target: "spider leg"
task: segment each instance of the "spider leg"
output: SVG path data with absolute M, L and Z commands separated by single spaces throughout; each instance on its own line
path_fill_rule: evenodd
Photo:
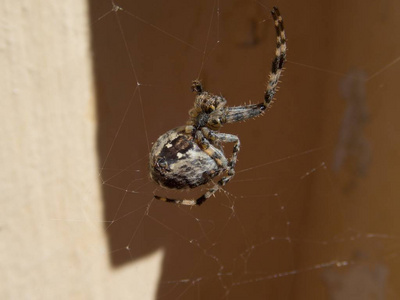
M 257 104 L 253 104 L 234 107 L 228 107 L 223 109 L 224 119 L 222 123 L 231 123 L 245 120 L 259 116 L 272 104 L 274 96 L 277 90 L 277 86 L 283 69 L 284 63 L 286 60 L 286 53 L 287 49 L 286 44 L 286 37 L 282 18 L 278 9 L 275 6 L 271 12 L 273 18 L 276 31 L 276 47 L 274 60 L 273 60 L 266 91 L 264 95 L 264 102 Z M 209 122 L 210 125 L 216 122 L 216 117 L 211 116 Z
M 223 186 L 230 181 L 235 174 L 235 168 L 237 161 L 237 157 L 240 150 L 240 141 L 238 137 L 232 134 L 220 133 L 213 133 L 211 130 L 211 135 L 215 135 L 215 138 L 219 141 L 226 143 L 234 143 L 232 154 L 231 158 L 228 161 L 228 165 L 226 171 L 227 171 L 227 175 L 221 178 L 218 183 L 219 186 Z
M 189 205 L 200 205 L 217 192 L 220 188 L 228 183 L 232 179 L 235 174 L 235 168 L 237 160 L 238 153 L 240 150 L 240 141 L 238 137 L 232 134 L 218 133 L 212 131 L 207 128 L 203 128 L 203 134 L 211 140 L 216 140 L 227 143 L 231 142 L 235 143 L 233 149 L 232 157 L 229 159 L 228 164 L 226 170 L 227 175 L 221 178 L 218 182 L 218 184 L 213 187 L 209 190 L 202 196 L 195 200 L 185 200 L 187 201 L 191 201 Z
M 284 63 L 286 60 L 286 49 L 287 51 L 286 42 L 286 37 L 282 18 L 278 9 L 278 8 L 274 7 L 271 13 L 274 20 L 274 24 L 275 26 L 277 39 L 275 57 L 272 63 L 272 67 L 271 72 L 269 75 L 269 79 L 266 92 L 264 98 L 264 104 L 267 108 L 270 105 L 276 92 L 276 88 L 283 68 Z
M 242 106 L 230 107 L 225 108 L 223 112 L 224 118 L 223 123 L 231 123 L 248 120 L 256 117 L 263 114 L 265 110 L 265 106 L 262 102 L 261 104 L 254 104 L 246 105 Z M 211 118 L 210 116 L 209 123 L 210 123 L 214 121 L 212 116 Z
M 216 162 L 218 166 L 222 168 L 222 169 L 226 169 L 228 166 L 228 161 L 224 155 L 224 153 L 215 146 L 208 140 L 209 138 L 207 135 L 210 130 L 206 128 L 201 128 L 204 130 L 200 131 L 196 131 L 196 141 L 200 148 Z

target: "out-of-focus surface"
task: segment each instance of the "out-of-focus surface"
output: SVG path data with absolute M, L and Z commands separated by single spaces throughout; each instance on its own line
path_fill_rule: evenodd
M 399 219 L 400 129 L 399 112 L 400 38 L 400 3 L 394 1 L 319 1 L 315 0 L 280 2 L 256 1 L 89 1 L 88 7 L 77 2 L 53 3 L 22 1 L 8 2 L 2 7 L 1 56 L 2 145 L 0 255 L 2 269 L 0 298 L 69 299 L 220 299 L 398 299 L 400 228 Z M 288 61 L 274 105 L 263 117 L 244 123 L 225 126 L 221 131 L 239 135 L 242 145 L 234 179 L 220 192 L 200 207 L 177 206 L 152 200 L 153 193 L 191 198 L 200 195 L 207 188 L 181 193 L 164 191 L 149 180 L 147 166 L 149 148 L 161 133 L 185 123 L 194 98 L 190 90 L 191 80 L 200 77 L 207 91 L 223 95 L 230 105 L 261 101 L 274 52 L 275 33 L 269 11 L 274 4 L 278 6 L 284 18 L 288 42 Z M 226 145 L 225 151 L 228 156 L 232 145 Z

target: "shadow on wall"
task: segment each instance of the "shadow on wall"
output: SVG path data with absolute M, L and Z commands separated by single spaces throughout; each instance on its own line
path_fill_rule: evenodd
M 130 1 L 117 3 L 125 10 L 114 11 L 97 21 L 99 16 L 110 10 L 110 2 L 105 0 L 102 6 L 96 1 L 91 1 L 91 7 L 94 60 L 98 105 L 98 138 L 99 166 L 102 171 L 105 229 L 108 237 L 110 256 L 113 265 L 117 267 L 134 261 L 160 248 L 166 249 L 158 294 L 166 299 L 175 299 L 183 293 L 184 298 L 198 295 L 198 288 L 189 288 L 184 282 L 173 285 L 163 283 L 187 278 L 194 281 L 199 280 L 201 294 L 221 298 L 226 292 L 225 282 L 216 274 L 238 267 L 238 276 L 243 273 L 243 266 L 235 261 L 247 247 L 241 223 L 249 230 L 255 226 L 277 227 L 270 225 L 274 220 L 263 220 L 265 214 L 256 214 L 256 220 L 251 215 L 252 209 L 242 214 L 240 220 L 231 215 L 241 207 L 247 207 L 245 203 L 235 203 L 234 211 L 228 207 L 233 204 L 222 192 L 199 208 L 178 207 L 152 200 L 153 191 L 157 188 L 148 178 L 148 154 L 151 143 L 167 130 L 185 123 L 194 98 L 190 90 L 191 80 L 196 78 L 203 59 L 201 49 L 205 45 L 213 4 L 197 2 L 180 8 L 179 12 L 174 12 L 174 7 L 161 2 L 157 6 L 161 11 L 154 11 L 153 4 Z M 206 64 L 201 79 L 208 90 L 217 93 L 231 90 L 231 98 L 237 106 L 251 97 L 245 89 L 238 89 L 235 77 L 217 73 L 231 70 L 232 74 L 240 68 L 247 69 L 240 64 L 260 65 L 259 55 L 268 48 L 268 53 L 262 61 L 265 69 L 260 68 L 241 83 L 259 82 L 258 94 L 252 99 L 262 99 L 267 71 L 274 53 L 274 33 L 272 20 L 268 20 L 268 28 L 261 23 L 263 38 L 271 40 L 268 44 L 260 42 L 259 34 L 254 32 L 254 17 L 263 20 L 264 15 L 254 14 L 241 21 L 244 26 L 237 34 L 224 35 L 223 45 L 218 47 L 204 60 Z M 251 138 L 241 140 L 245 144 L 238 158 L 251 166 L 259 163 L 251 157 L 251 147 L 256 147 L 254 140 L 259 140 L 263 131 L 256 127 L 262 124 L 262 118 L 243 129 L 233 125 Z M 235 294 L 245 293 L 259 297 L 265 292 L 261 288 L 249 293 L 249 285 L 235 287 Z M 254 184 L 241 184 L 233 190 L 228 186 L 229 192 L 236 195 L 247 194 L 245 188 Z M 268 249 L 269 255 L 289 255 L 288 249 L 282 252 L 282 244 Z M 277 205 L 268 201 L 261 207 L 259 198 L 254 200 L 260 210 L 264 206 L 264 211 L 277 210 Z M 237 14 L 227 13 L 219 21 L 219 26 L 238 18 Z M 239 63 L 235 57 L 237 53 L 251 54 L 252 60 Z M 215 46 L 217 23 L 213 23 L 209 44 Z M 175 33 L 184 43 L 180 42 L 148 24 L 153 24 L 162 30 Z M 188 196 L 193 197 L 203 192 L 199 190 L 189 194 L 177 193 L 178 197 Z M 209 84 L 209 74 L 218 74 L 215 85 Z M 183 24 L 194 27 L 184 31 L 178 30 Z M 262 170 L 252 172 L 251 176 L 262 177 Z M 188 18 L 170 18 L 173 12 Z M 145 22 L 133 16 L 132 12 L 138 12 Z M 261 254 L 254 253 L 252 257 L 256 260 Z M 282 224 L 282 216 L 278 216 L 278 224 Z M 144 85 L 138 88 L 137 81 Z M 162 195 L 164 190 L 158 189 Z M 225 131 L 230 132 L 228 126 Z
M 226 189 L 200 207 L 181 207 L 153 200 L 153 193 L 192 198 L 203 193 L 201 189 L 184 193 L 166 192 L 150 181 L 148 174 L 148 154 L 153 141 L 169 129 L 185 124 L 194 99 L 190 89 L 191 81 L 200 75 L 206 90 L 224 96 L 230 105 L 240 105 L 252 98 L 254 103 L 262 99 L 267 76 L 274 53 L 275 33 L 269 11 L 256 2 L 198 1 L 121 1 L 113 9 L 111 0 L 90 1 L 94 68 L 97 94 L 99 167 L 103 184 L 104 219 L 112 265 L 116 268 L 135 261 L 161 248 L 166 249 L 157 297 L 165 299 L 221 298 L 229 294 L 232 298 L 263 299 L 287 299 L 299 295 L 324 297 L 337 278 L 334 272 L 319 273 L 320 269 L 339 266 L 338 261 L 352 260 L 358 246 L 353 242 L 336 243 L 338 237 L 349 242 L 354 232 L 350 231 L 352 217 L 346 218 L 343 213 L 352 201 L 341 202 L 341 188 L 334 187 L 327 166 L 335 155 L 337 138 L 345 104 L 338 100 L 340 79 L 312 70 L 304 78 L 305 69 L 289 63 L 275 105 L 264 117 L 241 124 L 225 126 L 222 131 L 239 135 L 242 144 L 236 176 Z M 313 57 L 314 61 L 326 62 L 335 49 L 330 44 L 330 37 L 323 43 L 302 32 L 312 27 L 320 38 L 330 24 L 316 28 L 311 17 L 296 26 L 298 10 L 280 6 L 284 17 L 289 41 L 289 59 Z M 322 7 L 309 4 L 313 11 L 304 12 L 318 17 Z M 330 117 L 321 114 L 330 104 Z M 323 123 L 330 120 L 329 133 Z M 226 145 L 225 152 L 230 153 L 232 145 Z M 309 241 L 331 241 L 324 244 Z M 372 250 L 360 251 L 369 255 Z

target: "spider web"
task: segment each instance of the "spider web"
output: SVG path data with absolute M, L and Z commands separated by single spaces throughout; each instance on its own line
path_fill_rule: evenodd
M 153 193 L 190 199 L 202 194 L 208 187 L 182 192 L 165 191 L 148 179 L 148 154 L 153 141 L 169 129 L 185 124 L 194 99 L 190 89 L 191 79 L 201 78 L 207 91 L 223 94 L 230 106 L 261 101 L 274 51 L 275 33 L 269 11 L 274 3 L 266 1 L 123 1 L 92 1 L 91 12 L 99 123 L 98 133 L 99 175 L 103 187 L 104 223 L 111 263 L 116 268 L 134 264 L 142 258 L 163 249 L 163 258 L 157 286 L 153 286 L 158 299 L 266 299 L 318 298 L 345 299 L 379 299 L 394 297 L 399 292 L 393 281 L 398 273 L 399 229 L 395 227 L 397 201 L 393 200 L 389 177 L 381 176 L 390 162 L 390 150 L 381 145 L 394 145 L 390 138 L 394 131 L 387 130 L 380 137 L 378 124 L 390 116 L 391 111 L 383 105 L 392 99 L 395 86 L 393 79 L 400 68 L 397 64 L 400 45 L 381 36 L 385 28 L 394 27 L 390 1 L 362 7 L 353 2 L 342 7 L 337 1 L 328 8 L 316 1 L 276 2 L 284 18 L 288 40 L 288 61 L 275 103 L 265 116 L 249 122 L 225 126 L 221 131 L 239 135 L 242 145 L 234 179 L 201 207 L 177 206 L 153 200 Z M 135 295 L 135 289 L 146 284 L 139 275 L 130 296 Z M 363 23 L 366 19 L 370 20 L 368 38 Z M 226 145 L 225 152 L 230 153 L 230 145 Z

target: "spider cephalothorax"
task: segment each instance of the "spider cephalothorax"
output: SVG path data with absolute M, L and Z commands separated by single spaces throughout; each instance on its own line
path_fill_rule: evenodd
M 187 205 L 200 205 L 220 188 L 230 181 L 234 175 L 237 158 L 240 147 L 240 140 L 236 135 L 218 132 L 222 125 L 250 119 L 260 115 L 271 105 L 286 56 L 286 39 L 283 25 L 283 21 L 278 10 L 275 6 L 271 13 L 274 19 L 277 37 L 277 45 L 275 55 L 263 103 L 232 107 L 225 107 L 227 102 L 225 98 L 215 95 L 204 90 L 199 80 L 192 81 L 192 89 L 196 94 L 194 106 L 189 112 L 190 118 L 186 125 L 171 130 L 160 136 L 153 146 L 150 155 L 150 175 L 153 180 L 163 187 L 175 189 L 194 188 L 207 183 L 220 174 L 224 174 L 220 180 L 208 191 L 198 199 L 184 200 L 173 199 L 156 196 L 154 197 L 164 201 Z M 221 143 L 234 143 L 232 154 L 231 158 L 225 158 Z

